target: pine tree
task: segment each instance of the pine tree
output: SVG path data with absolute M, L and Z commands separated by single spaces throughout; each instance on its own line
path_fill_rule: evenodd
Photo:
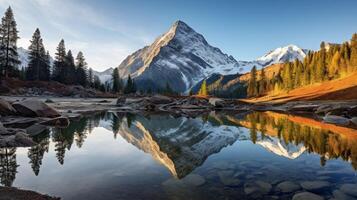
M 94 86 L 94 77 L 93 70 L 91 67 L 88 71 L 88 83 L 90 88 L 93 88 Z
M 66 56 L 66 59 L 64 71 L 64 83 L 70 85 L 75 83 L 76 77 L 76 69 L 73 55 L 71 50 L 69 50 Z
M 258 93 L 259 95 L 263 95 L 266 91 L 267 85 L 267 81 L 264 68 L 262 68 L 260 78 L 259 85 L 259 89 Z
M 316 73 L 316 81 L 322 82 L 321 81 L 325 80 L 326 76 L 326 51 L 325 44 L 323 41 L 320 46 L 320 50 L 319 55 L 317 66 Z
M 351 66 L 352 66 L 354 70 L 357 70 L 357 33 L 353 34 L 351 41 L 351 49 L 350 58 L 350 62 L 349 62 Z
M 328 70 L 329 78 L 334 79 L 332 78 L 337 78 L 338 76 L 338 69 L 341 65 L 341 56 L 339 51 L 336 51 L 333 56 Z
M 27 80 L 39 80 L 48 81 L 49 79 L 50 73 L 48 60 L 39 29 L 36 29 L 32 37 L 31 44 L 29 47 L 29 65 L 27 69 L 26 76 Z
M 257 73 L 256 66 L 253 66 L 253 67 L 250 73 L 250 78 L 248 84 L 247 93 L 248 97 L 253 97 L 258 95 L 257 77 Z
M 17 72 L 18 71 L 17 66 L 21 63 L 18 58 L 17 45 L 17 40 L 19 39 L 18 35 L 17 26 L 11 7 L 10 7 L 6 10 L 5 15 L 2 19 L 0 29 L 0 78 L 5 77 L 14 76 Z
M 102 88 L 103 90 L 102 84 L 98 76 L 94 75 L 93 82 L 93 87 L 98 90 L 100 90 Z
M 89 84 L 88 77 L 87 64 L 84 57 L 83 53 L 81 51 L 77 54 L 76 61 L 76 83 L 83 86 L 83 87 L 87 87 Z
M 203 96 L 207 96 L 208 94 L 207 90 L 207 86 L 206 79 L 204 79 L 201 85 L 198 95 Z
M 135 83 L 132 79 L 130 75 L 129 74 L 127 81 L 127 83 L 124 89 L 124 94 L 128 94 L 135 93 L 136 91 L 136 87 Z
M 53 80 L 63 83 L 65 82 L 64 79 L 65 79 L 66 61 L 66 52 L 64 40 L 62 39 L 59 44 L 56 50 L 57 50 L 55 59 L 54 63 L 53 76 Z
M 113 83 L 112 90 L 113 93 L 119 93 L 122 89 L 122 82 L 120 78 L 118 68 L 115 68 L 113 71 L 112 75 L 112 79 Z

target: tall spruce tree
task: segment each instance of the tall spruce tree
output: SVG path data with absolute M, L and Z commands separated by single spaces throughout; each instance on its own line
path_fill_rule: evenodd
M 257 71 L 256 66 L 253 66 L 253 67 L 250 73 L 250 78 L 248 84 L 247 93 L 248 97 L 253 97 L 258 95 L 258 91 L 257 78 Z
M 320 50 L 318 58 L 318 60 L 316 72 L 316 81 L 322 82 L 321 81 L 325 80 L 326 74 L 326 51 L 325 44 L 323 41 L 320 46 Z
M 259 92 L 258 90 L 259 95 L 263 95 L 266 91 L 267 87 L 267 81 L 264 68 L 262 68 L 260 75 L 259 88 Z
M 122 89 L 122 82 L 120 78 L 118 68 L 115 68 L 113 71 L 112 75 L 112 79 L 113 83 L 112 86 L 112 92 L 115 93 L 119 93 Z
M 354 68 L 352 69 L 357 70 L 357 33 L 353 34 L 350 44 L 351 44 L 350 63 L 349 61 L 349 64 Z
M 94 77 L 93 70 L 91 67 L 88 71 L 88 84 L 90 88 L 93 88 L 94 86 Z
M 84 57 L 83 53 L 81 51 L 77 54 L 76 61 L 76 83 L 83 86 L 83 87 L 87 87 L 89 85 L 88 76 L 87 64 Z
M 17 26 L 11 7 L 10 7 L 6 10 L 5 15 L 2 19 L 0 29 L 0 78 L 3 77 L 7 77 L 16 75 L 18 71 L 17 66 L 21 63 L 18 58 L 17 45 L 17 40 L 19 39 L 18 35 Z
M 66 56 L 65 68 L 65 72 L 64 83 L 69 85 L 77 83 L 76 82 L 76 69 L 73 55 L 71 50 L 69 50 Z
M 134 81 L 129 74 L 128 77 L 127 82 L 124 89 L 124 94 L 127 94 L 136 93 L 137 87 L 136 89 L 136 85 Z
M 50 77 L 50 68 L 48 58 L 43 43 L 39 29 L 36 29 L 32 37 L 31 43 L 29 47 L 29 62 L 28 67 L 26 72 L 26 76 L 27 80 L 39 80 L 48 81 Z
M 65 82 L 66 70 L 66 54 L 65 43 L 63 39 L 62 39 L 59 44 L 56 50 L 57 50 L 54 63 L 54 67 L 52 77 L 53 75 L 53 80 L 63 83 Z

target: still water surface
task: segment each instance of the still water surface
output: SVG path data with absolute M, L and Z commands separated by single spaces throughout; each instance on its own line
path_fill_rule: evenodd
M 33 139 L 39 144 L 30 148 L 10 148 L 0 150 L 0 177 L 2 185 L 17 187 L 67 199 L 258 199 L 290 199 L 297 193 L 308 191 L 328 199 L 346 197 L 352 199 L 357 191 L 357 179 L 356 175 L 357 161 L 357 130 L 325 124 L 306 118 L 269 112 L 262 113 L 236 114 L 212 113 L 195 118 L 175 117 L 163 114 L 139 115 L 112 113 L 105 113 L 71 123 L 70 127 L 63 129 L 52 128 Z

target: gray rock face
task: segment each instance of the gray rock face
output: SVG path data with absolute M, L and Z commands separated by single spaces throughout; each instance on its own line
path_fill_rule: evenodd
M 59 117 L 60 115 L 56 110 L 44 103 L 40 101 L 36 100 L 24 100 L 26 101 L 18 102 L 17 102 L 12 105 L 20 115 L 30 117 L 45 117 L 52 118 Z
M 239 64 L 234 58 L 223 53 L 218 48 L 210 46 L 202 35 L 196 32 L 190 27 L 182 21 L 177 21 L 168 32 L 156 39 L 154 43 L 139 50 L 126 58 L 119 66 L 119 72 L 121 77 L 126 77 L 130 74 L 132 78 L 136 81 L 138 88 L 146 90 L 149 89 L 154 90 L 163 89 L 168 85 L 177 92 L 185 92 L 195 84 L 204 78 L 214 73 L 227 74 L 235 74 L 239 72 Z
M 301 189 L 300 185 L 297 184 L 293 182 L 289 181 L 285 181 L 281 183 L 280 182 L 277 186 L 277 189 L 283 193 L 291 193 L 297 191 Z
M 350 122 L 350 120 L 344 117 L 337 116 L 333 115 L 325 115 L 327 116 L 323 117 L 324 122 L 329 123 L 340 125 L 348 125 Z
M 330 185 L 330 183 L 326 181 L 305 181 L 301 183 L 301 187 L 305 189 L 305 190 L 312 191 L 316 191 L 325 189 L 329 187 Z
M 4 100 L 0 98 L 0 115 L 4 116 L 11 115 L 15 114 L 16 112 L 16 111 L 11 104 Z
M 308 192 L 304 192 L 296 194 L 295 194 L 292 199 L 293 200 L 324 200 L 324 198 L 318 195 Z
M 357 125 L 357 117 L 353 117 L 351 120 L 351 122 L 355 125 Z

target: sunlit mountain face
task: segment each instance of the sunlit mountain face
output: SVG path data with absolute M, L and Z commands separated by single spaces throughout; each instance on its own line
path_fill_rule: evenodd
M 173 196 L 178 198 L 189 197 L 193 199 L 220 199 L 224 197 L 238 197 L 245 199 L 262 198 L 280 195 L 289 200 L 297 191 L 282 194 L 278 189 L 271 189 L 267 192 L 260 191 L 262 188 L 255 194 L 248 193 L 248 187 L 258 183 L 273 188 L 278 188 L 278 184 L 287 181 L 299 184 L 301 182 L 320 179 L 331 184 L 319 192 L 326 198 L 333 196 L 333 191 L 343 186 L 346 182 L 350 183 L 357 182 L 355 175 L 357 156 L 357 131 L 354 129 L 321 123 L 315 120 L 298 116 L 269 112 L 233 113 L 212 113 L 193 118 L 179 117 L 166 114 L 156 114 L 140 115 L 125 113 L 104 113 L 72 122 L 68 128 L 62 129 L 52 128 L 45 131 L 33 140 L 38 144 L 29 148 L 5 148 L 0 150 L 0 184 L 6 186 L 11 186 L 34 190 L 38 187 L 42 188 L 41 192 L 67 199 L 97 199 L 104 195 L 109 199 L 166 199 Z M 85 187 L 79 186 L 79 181 L 86 181 Z M 207 192 L 209 188 L 214 189 L 210 197 Z M 138 194 L 137 187 L 145 188 Z

